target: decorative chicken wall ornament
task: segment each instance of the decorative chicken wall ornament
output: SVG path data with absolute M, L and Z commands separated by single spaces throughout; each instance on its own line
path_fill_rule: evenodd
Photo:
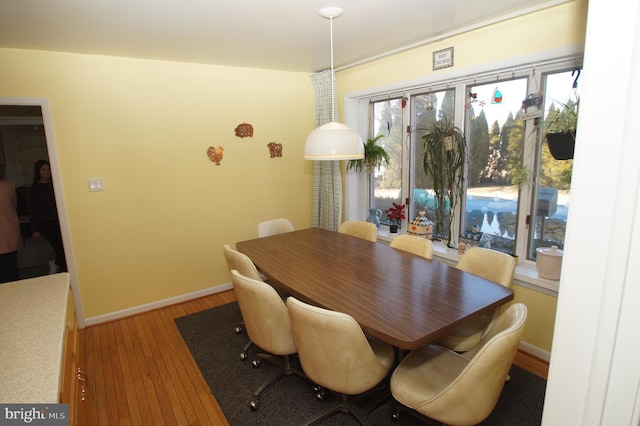
M 220 165 L 220 162 L 223 158 L 223 154 L 224 148 L 220 146 L 219 145 L 217 149 L 213 146 L 208 148 L 207 154 L 210 160 L 216 164 L 216 165 Z
M 248 137 L 252 137 L 253 135 L 253 126 L 247 123 L 243 123 L 238 125 L 235 129 L 235 134 L 236 136 L 241 138 Z
M 268 146 L 270 153 L 270 158 L 282 157 L 282 143 L 270 142 L 270 143 L 266 145 Z

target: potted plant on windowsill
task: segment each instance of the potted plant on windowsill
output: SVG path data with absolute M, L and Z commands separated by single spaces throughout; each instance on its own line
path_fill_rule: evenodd
M 454 214 L 463 194 L 464 184 L 464 168 L 467 156 L 465 135 L 452 121 L 442 119 L 435 122 L 432 128 L 423 136 L 425 151 L 423 159 L 423 167 L 427 178 L 432 179 L 435 203 L 435 219 L 434 236 L 442 237 L 446 235 L 448 247 L 453 247 L 451 242 L 453 235 Z M 445 222 L 447 211 L 449 212 L 448 233 L 445 233 Z
M 565 104 L 561 104 L 561 108 L 550 110 L 546 118 L 542 124 L 545 136 L 550 153 L 557 160 L 563 160 L 572 159 L 574 154 L 576 130 L 579 106 L 579 98 L 574 101 L 570 100 Z
M 367 139 L 367 143 L 363 143 L 364 147 L 364 158 L 357 160 L 350 160 L 347 165 L 347 170 L 355 169 L 356 172 L 360 172 L 364 168 L 367 174 L 373 174 L 375 169 L 379 169 L 384 164 L 388 165 L 390 161 L 389 155 L 383 147 L 376 142 L 385 135 L 381 134 L 372 139 Z
M 402 220 L 406 219 L 405 218 L 404 210 L 406 206 L 405 204 L 399 205 L 392 201 L 392 207 L 384 211 L 384 212 L 391 223 L 390 228 L 390 233 L 397 233 Z

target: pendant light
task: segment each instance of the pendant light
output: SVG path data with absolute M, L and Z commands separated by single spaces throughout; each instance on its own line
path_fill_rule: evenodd
M 364 146 L 361 137 L 356 131 L 345 125 L 335 121 L 334 100 L 334 78 L 333 45 L 333 19 L 342 15 L 343 11 L 340 7 L 328 7 L 320 10 L 319 15 L 330 20 L 331 64 L 331 122 L 321 126 L 311 132 L 306 141 L 304 151 L 304 156 L 305 160 L 339 160 L 364 159 Z

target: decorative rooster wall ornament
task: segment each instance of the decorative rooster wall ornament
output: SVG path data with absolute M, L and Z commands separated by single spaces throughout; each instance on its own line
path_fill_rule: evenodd
M 220 146 L 219 145 L 217 149 L 213 146 L 208 148 L 207 154 L 210 160 L 216 164 L 216 165 L 220 165 L 220 163 L 223 158 L 223 154 L 224 148 Z

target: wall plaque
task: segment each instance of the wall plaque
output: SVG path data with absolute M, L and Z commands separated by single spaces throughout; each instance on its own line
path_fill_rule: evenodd
M 444 49 L 433 52 L 433 71 L 440 69 L 454 66 L 454 47 Z

